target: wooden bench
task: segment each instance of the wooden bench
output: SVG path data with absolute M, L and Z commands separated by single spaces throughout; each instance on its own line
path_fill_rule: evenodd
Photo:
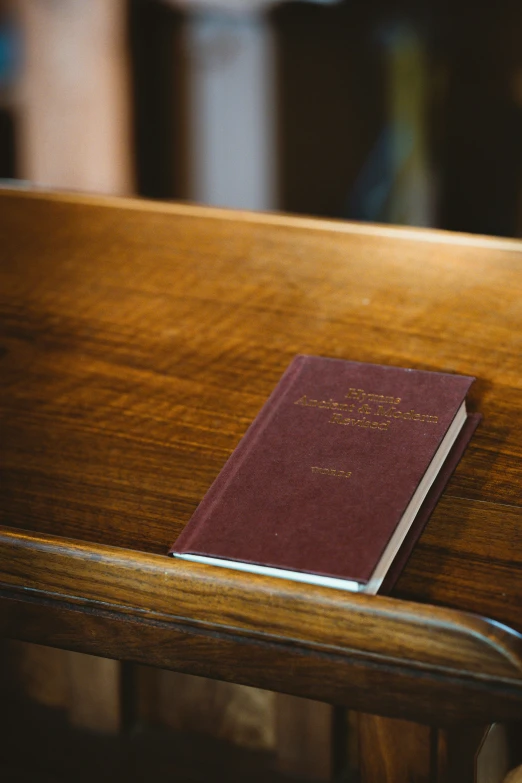
M 0 525 L 0 632 L 3 636 L 295 694 L 362 711 L 443 726 L 517 720 L 522 716 L 522 424 L 522 245 L 519 241 L 106 198 L 0 191 Z M 298 352 L 477 376 L 469 404 L 485 417 L 390 597 L 368 597 L 167 559 L 166 553 L 293 356 Z

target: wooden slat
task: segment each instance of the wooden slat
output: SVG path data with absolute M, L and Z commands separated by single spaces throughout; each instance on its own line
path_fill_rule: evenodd
M 360 713 L 359 717 L 360 767 L 360 779 L 361 783 L 423 783 L 433 783 L 432 734 L 437 729 L 406 721 L 390 719 Z
M 116 660 L 105 659 L 79 653 L 68 655 L 67 666 L 69 677 L 69 688 L 68 713 L 72 724 L 97 731 L 116 734 L 119 730 L 121 723 L 120 692 L 119 685 L 120 673 L 119 664 Z
M 30 699 L 47 706 L 67 710 L 69 705 L 70 685 L 68 673 L 68 662 L 70 655 L 68 651 L 56 649 L 14 640 L 7 640 L 4 676 L 14 690 L 22 693 Z
M 137 666 L 136 681 L 137 708 L 140 721 L 166 726 L 175 731 L 198 733 L 215 737 L 226 741 L 233 745 L 258 750 L 273 751 L 276 743 L 275 730 L 275 708 L 276 694 L 269 691 L 168 671 Z
M 330 705 L 312 701 L 285 694 L 278 694 L 276 698 L 276 747 L 278 768 L 282 773 L 291 775 L 305 781 L 312 780 L 317 782 L 331 780 L 333 775 L 333 726 L 334 710 Z

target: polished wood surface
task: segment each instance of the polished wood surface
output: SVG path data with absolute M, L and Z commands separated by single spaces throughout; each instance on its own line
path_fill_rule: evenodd
M 5 635 L 266 687 L 384 714 L 437 721 L 520 716 L 522 701 L 522 502 L 520 483 L 522 388 L 520 361 L 522 354 L 522 244 L 513 241 L 110 199 L 4 192 L 0 194 L 1 485 L 0 490 L 0 628 Z M 485 416 L 390 599 L 356 596 L 170 560 L 164 555 L 296 352 L 476 375 L 469 406 Z

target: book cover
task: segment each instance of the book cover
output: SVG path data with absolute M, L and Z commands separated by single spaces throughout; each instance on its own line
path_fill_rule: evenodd
M 295 358 L 211 487 L 169 553 L 182 557 L 267 573 L 276 568 L 281 576 L 375 593 L 384 582 L 388 590 L 416 540 L 478 421 L 465 413 L 465 396 L 474 378 L 455 375 L 300 355 Z

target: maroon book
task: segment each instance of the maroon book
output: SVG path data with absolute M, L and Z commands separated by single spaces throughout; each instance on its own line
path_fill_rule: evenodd
M 371 593 L 390 590 L 481 417 L 467 415 L 464 398 L 474 378 L 302 355 L 295 357 L 169 553 L 190 560 L 340 588 Z

